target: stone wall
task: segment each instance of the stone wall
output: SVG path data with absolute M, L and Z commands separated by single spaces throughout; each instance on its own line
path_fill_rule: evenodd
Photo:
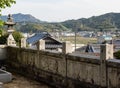
M 7 46 L 3 45 L 0 45 L 0 60 L 6 59 L 6 48 L 5 47 Z
M 7 46 L 3 45 L 0 45 L 0 69 L 2 65 L 3 67 L 6 57 L 7 59 L 6 54 L 6 48 L 5 47 Z
M 101 76 L 102 74 L 101 70 L 102 68 L 100 59 L 86 58 L 84 58 L 80 56 L 74 56 L 69 54 L 55 53 L 51 52 L 34 50 L 30 49 L 20 48 L 11 47 L 7 47 L 7 64 L 9 69 L 13 71 L 21 74 L 25 76 L 30 77 L 39 81 L 42 81 L 51 85 L 58 88 L 58 87 L 61 88 L 119 88 L 120 86 L 120 61 L 114 60 L 107 60 L 105 61 L 106 65 L 105 65 L 107 69 L 105 69 L 106 75 L 105 79 Z M 105 86 L 101 86 L 102 84 L 101 80 L 105 80 L 106 81 L 106 85 Z M 103 69 L 104 71 L 104 68 Z
M 79 85 L 80 88 L 81 84 L 80 86 L 79 81 L 88 86 L 92 88 L 93 88 L 92 84 L 93 86 L 94 84 L 94 88 L 101 86 L 100 85 L 100 68 L 99 64 L 100 66 L 100 61 L 97 59 L 83 58 L 75 56 L 72 56 L 68 55 L 67 60 L 67 76 L 68 78 L 76 80 L 75 82 L 71 80 L 71 82 L 74 86 L 74 83 L 76 87 L 74 88 L 78 88 Z M 78 86 L 76 86 L 77 84 Z M 83 88 L 85 88 L 84 86 Z
M 108 60 L 107 65 L 107 82 L 108 88 L 120 88 L 120 60 L 116 60 L 112 59 L 114 60 Z

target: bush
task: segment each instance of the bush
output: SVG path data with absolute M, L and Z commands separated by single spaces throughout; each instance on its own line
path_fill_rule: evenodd
M 23 39 L 23 35 L 20 33 L 22 32 L 14 31 L 12 35 L 13 35 L 14 38 L 17 43 L 21 40 L 22 37 Z
M 20 32 L 14 31 L 13 34 L 12 34 L 17 44 L 18 46 L 21 39 L 23 36 Z M 0 44 L 6 44 L 7 43 L 7 39 L 9 35 L 7 32 L 6 34 L 5 34 L 1 36 L 0 37 Z
M 0 44 L 6 44 L 7 40 L 8 34 L 4 34 L 6 35 L 2 35 L 0 38 Z
M 120 50 L 116 52 L 114 52 L 114 56 L 116 59 L 120 59 Z

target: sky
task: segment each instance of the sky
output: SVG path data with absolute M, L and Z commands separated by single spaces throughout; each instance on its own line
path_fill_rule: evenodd
M 75 19 L 86 18 L 93 16 L 96 16 L 107 13 L 112 12 L 120 13 L 120 0 L 16 0 L 16 4 L 14 5 L 10 8 L 3 9 L 2 12 L 3 15 L 12 14 L 21 13 L 26 14 L 30 14 L 39 19 L 43 21 L 54 22 L 59 22 L 67 20 Z

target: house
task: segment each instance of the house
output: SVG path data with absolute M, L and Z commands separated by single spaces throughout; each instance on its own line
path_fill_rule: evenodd
M 62 34 L 61 32 L 62 36 L 67 36 L 65 37 L 70 36 L 75 36 L 75 33 L 73 32 L 62 32 Z
M 59 49 L 57 48 L 62 48 L 62 42 L 59 41 L 54 38 L 49 34 L 45 32 L 41 33 L 37 33 L 33 36 L 27 39 L 27 41 L 28 45 L 32 48 L 36 48 L 36 43 L 40 40 L 45 40 L 45 49 L 54 50 Z
M 107 35 L 103 35 L 99 37 L 98 37 L 97 41 L 99 45 L 100 44 L 104 42 L 108 42 L 112 40 L 112 36 Z

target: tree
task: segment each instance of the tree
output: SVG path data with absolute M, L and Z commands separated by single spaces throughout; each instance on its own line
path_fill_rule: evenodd
M 19 43 L 19 42 L 23 36 L 20 32 L 16 31 L 14 31 L 13 34 L 13 36 L 16 42 Z
M 23 39 L 23 35 L 20 33 L 22 32 L 14 31 L 13 34 L 12 34 L 18 46 L 21 39 L 22 37 Z M 0 35 L 0 44 L 6 44 L 7 39 L 9 35 L 8 33 L 4 33 L 1 37 Z
M 4 35 L 0 36 L 0 44 L 6 44 L 7 39 L 8 35 L 6 32 Z
M 15 0 L 0 0 L 0 16 L 1 14 L 2 9 L 5 9 L 6 7 L 10 7 L 11 5 L 16 3 Z M 3 24 L 3 21 L 1 19 L 0 21 L 0 26 L 4 25 Z
M 0 0 L 0 15 L 1 17 L 1 13 L 2 9 L 5 9 L 7 7 L 11 7 L 11 5 L 16 3 L 16 1 L 14 0 Z M 3 35 L 3 30 L 0 29 L 0 44 L 5 44 L 7 39 L 8 35 L 7 33 Z M 3 26 L 3 22 L 4 23 L 0 18 L 0 26 Z
M 3 33 L 2 29 L 0 29 L 0 37 L 1 37 Z
M 13 5 L 15 2 L 15 0 L 1 0 L 0 3 L 0 13 L 1 11 L 1 10 L 7 7 L 10 7 L 12 3 Z

